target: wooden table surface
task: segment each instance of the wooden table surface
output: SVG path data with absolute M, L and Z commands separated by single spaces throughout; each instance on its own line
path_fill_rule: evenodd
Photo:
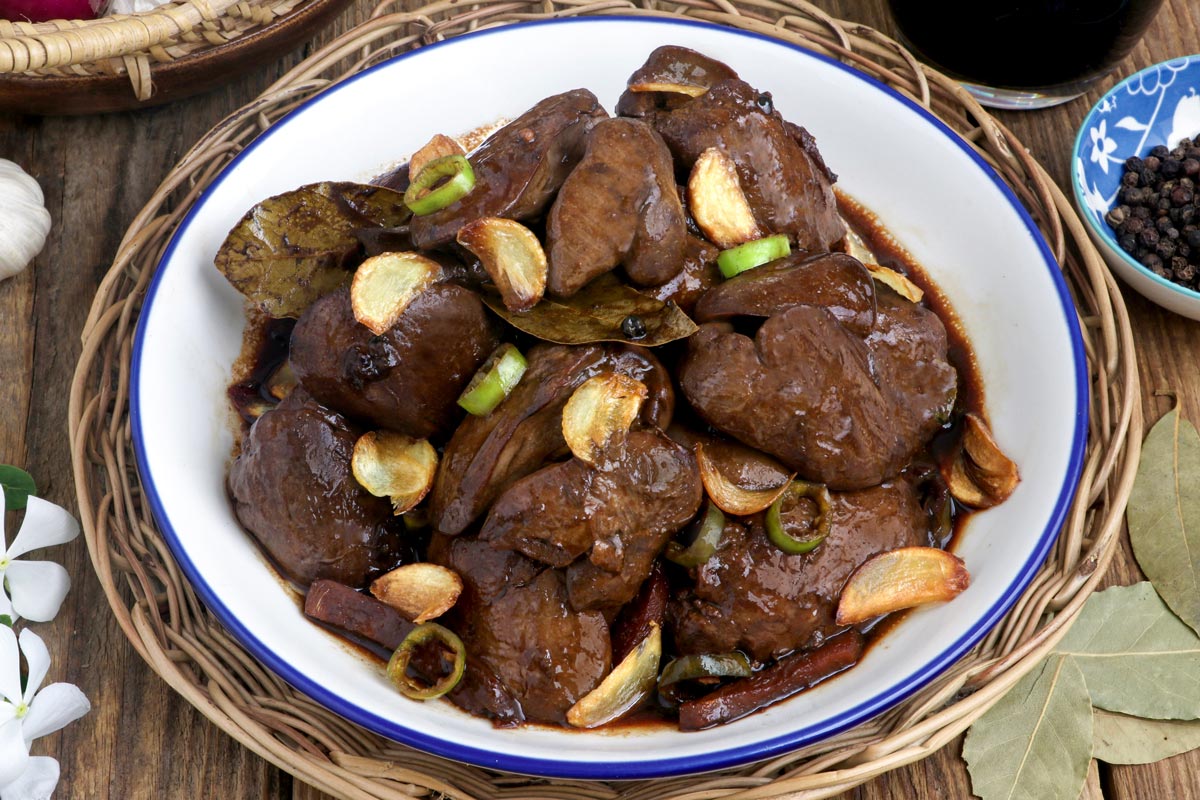
M 80 347 L 80 331 L 94 293 L 129 223 L 174 163 L 208 128 L 255 96 L 307 52 L 306 48 L 210 93 L 160 109 L 80 118 L 0 117 L 0 156 L 15 160 L 40 179 L 54 223 L 51 239 L 31 270 L 0 285 L 0 462 L 25 466 L 36 477 L 46 498 L 73 508 L 74 498 L 67 434 L 68 387 Z M 244 749 L 173 693 L 135 653 L 114 622 L 81 538 L 50 556 L 65 563 L 75 583 L 56 621 L 36 627 L 47 641 L 54 659 L 49 679 L 76 682 L 94 704 L 90 715 L 34 745 L 34 752 L 58 757 L 62 767 L 59 798 L 315 798 L 321 796 Z M 1086 97 L 1050 110 L 999 115 L 1065 189 L 1074 130 L 1099 93 L 1115 80 L 1155 61 L 1200 51 L 1200 5 L 1193 0 L 1167 0 L 1147 36 L 1113 76 Z M 1190 419 L 1200 421 L 1200 324 L 1170 314 L 1126 290 L 1139 353 L 1145 412 L 1151 421 L 1166 410 L 1167 401 L 1155 395 L 1156 390 L 1176 390 Z M 1199 751 L 1152 765 L 1111 767 L 1096 763 L 1083 797 L 1090 799 L 1200 798 L 1200 755 Z M 957 741 L 924 762 L 885 775 L 848 794 L 846 798 L 969 798 L 969 781 Z M 818 0 L 817 4 L 838 16 L 890 30 L 883 0 Z M 1125 543 L 1105 581 L 1124 585 L 1141 577 Z M 365 17 L 373 3 L 361 0 L 319 39 L 325 40 Z

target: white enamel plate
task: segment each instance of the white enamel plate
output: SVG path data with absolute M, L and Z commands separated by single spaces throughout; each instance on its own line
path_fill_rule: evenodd
M 773 756 L 840 732 L 893 706 L 930 681 L 980 640 L 1019 596 L 1051 547 L 1077 484 L 1086 431 L 1087 374 L 1075 313 L 1058 269 L 1026 213 L 1003 183 L 943 126 L 905 99 L 847 67 L 774 40 L 701 24 L 646 19 L 587 18 L 491 29 L 396 58 L 332 88 L 293 112 L 248 147 L 210 186 L 181 225 L 149 289 L 134 348 L 132 418 L 140 472 L 158 521 L 176 558 L 199 595 L 249 651 L 297 689 L 352 721 L 385 736 L 452 759 L 522 773 L 583 778 L 638 778 L 706 771 Z M 1023 481 L 1008 503 L 974 517 L 956 548 L 972 574 L 972 586 L 953 602 L 918 610 L 875 646 L 858 667 L 808 693 L 719 729 L 687 734 L 659 729 L 618 733 L 567 732 L 540 727 L 500 730 L 443 702 L 414 703 L 390 688 L 382 671 L 306 620 L 235 519 L 223 487 L 233 441 L 225 394 L 245 323 L 242 299 L 213 267 L 213 257 L 226 234 L 250 206 L 269 196 L 315 181 L 365 179 L 410 153 L 437 132 L 461 133 L 522 112 L 547 95 L 586 86 L 611 110 L 630 75 L 653 49 L 665 43 L 690 47 L 729 63 L 748 83 L 772 93 L 783 116 L 810 129 L 844 190 L 876 212 L 951 299 L 977 355 L 996 438 L 1020 466 Z

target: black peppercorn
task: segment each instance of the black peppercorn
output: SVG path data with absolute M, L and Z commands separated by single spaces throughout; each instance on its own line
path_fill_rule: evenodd
M 631 340 L 638 340 L 644 338 L 647 333 L 646 327 L 644 322 L 639 316 L 633 315 L 629 315 L 621 322 L 621 328 L 624 335 Z
M 1115 232 L 1118 245 L 1157 275 L 1193 288 L 1200 277 L 1200 219 L 1196 200 L 1200 178 L 1200 135 L 1194 140 L 1185 140 L 1172 150 L 1158 145 L 1145 156 L 1126 159 L 1117 194 L 1117 205 L 1106 214 L 1105 220 Z

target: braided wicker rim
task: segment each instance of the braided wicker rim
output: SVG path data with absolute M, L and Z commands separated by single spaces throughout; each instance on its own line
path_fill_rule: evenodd
M 139 654 L 174 688 L 226 732 L 264 758 L 327 793 L 355 800 L 386 800 L 434 795 L 460 799 L 553 797 L 562 800 L 693 800 L 781 798 L 813 800 L 838 794 L 884 772 L 928 756 L 960 734 L 1052 649 L 1100 580 L 1116 548 L 1139 455 L 1143 428 L 1131 327 L 1119 289 L 1064 194 L 1012 135 L 951 80 L 921 65 L 896 43 L 870 28 L 833 19 L 802 0 L 685 0 L 667 13 L 650 0 L 573 3 L 568 0 L 487 0 L 465 9 L 453 0 L 440 0 L 408 13 L 394 13 L 393 0 L 378 7 L 371 19 L 318 51 L 206 135 L 177 165 L 133 222 L 97 294 L 83 332 L 83 350 L 72 385 L 69 419 L 79 506 L 91 558 L 118 622 Z M 176 226 L 212 178 L 255 136 L 321 89 L 393 55 L 479 28 L 553 17 L 615 13 L 699 19 L 762 33 L 844 61 L 928 107 L 975 147 L 1017 193 L 1040 227 L 1066 276 L 1079 313 L 1091 377 L 1089 438 L 1079 492 L 1054 549 L 1010 613 L 971 653 L 905 703 L 850 731 L 767 762 L 700 776 L 621 783 L 550 781 L 498 773 L 437 758 L 367 733 L 294 691 L 250 657 L 199 602 L 177 568 L 143 498 L 131 448 L 128 410 L 131 345 L 146 287 Z
M 127 76 L 137 100 L 146 101 L 153 95 L 152 65 L 170 63 L 238 40 L 263 29 L 310 0 L 184 0 L 138 14 L 105 16 L 94 20 L 61 20 L 39 23 L 0 21 L 0 78 L 7 74 L 40 77 Z

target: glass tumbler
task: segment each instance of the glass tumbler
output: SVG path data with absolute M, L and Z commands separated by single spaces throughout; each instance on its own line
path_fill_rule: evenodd
M 984 106 L 1012 109 L 1034 109 L 1060 104 L 1083 94 L 1126 56 L 1141 39 L 1163 0 L 888 0 L 903 43 L 921 59 L 960 81 Z

